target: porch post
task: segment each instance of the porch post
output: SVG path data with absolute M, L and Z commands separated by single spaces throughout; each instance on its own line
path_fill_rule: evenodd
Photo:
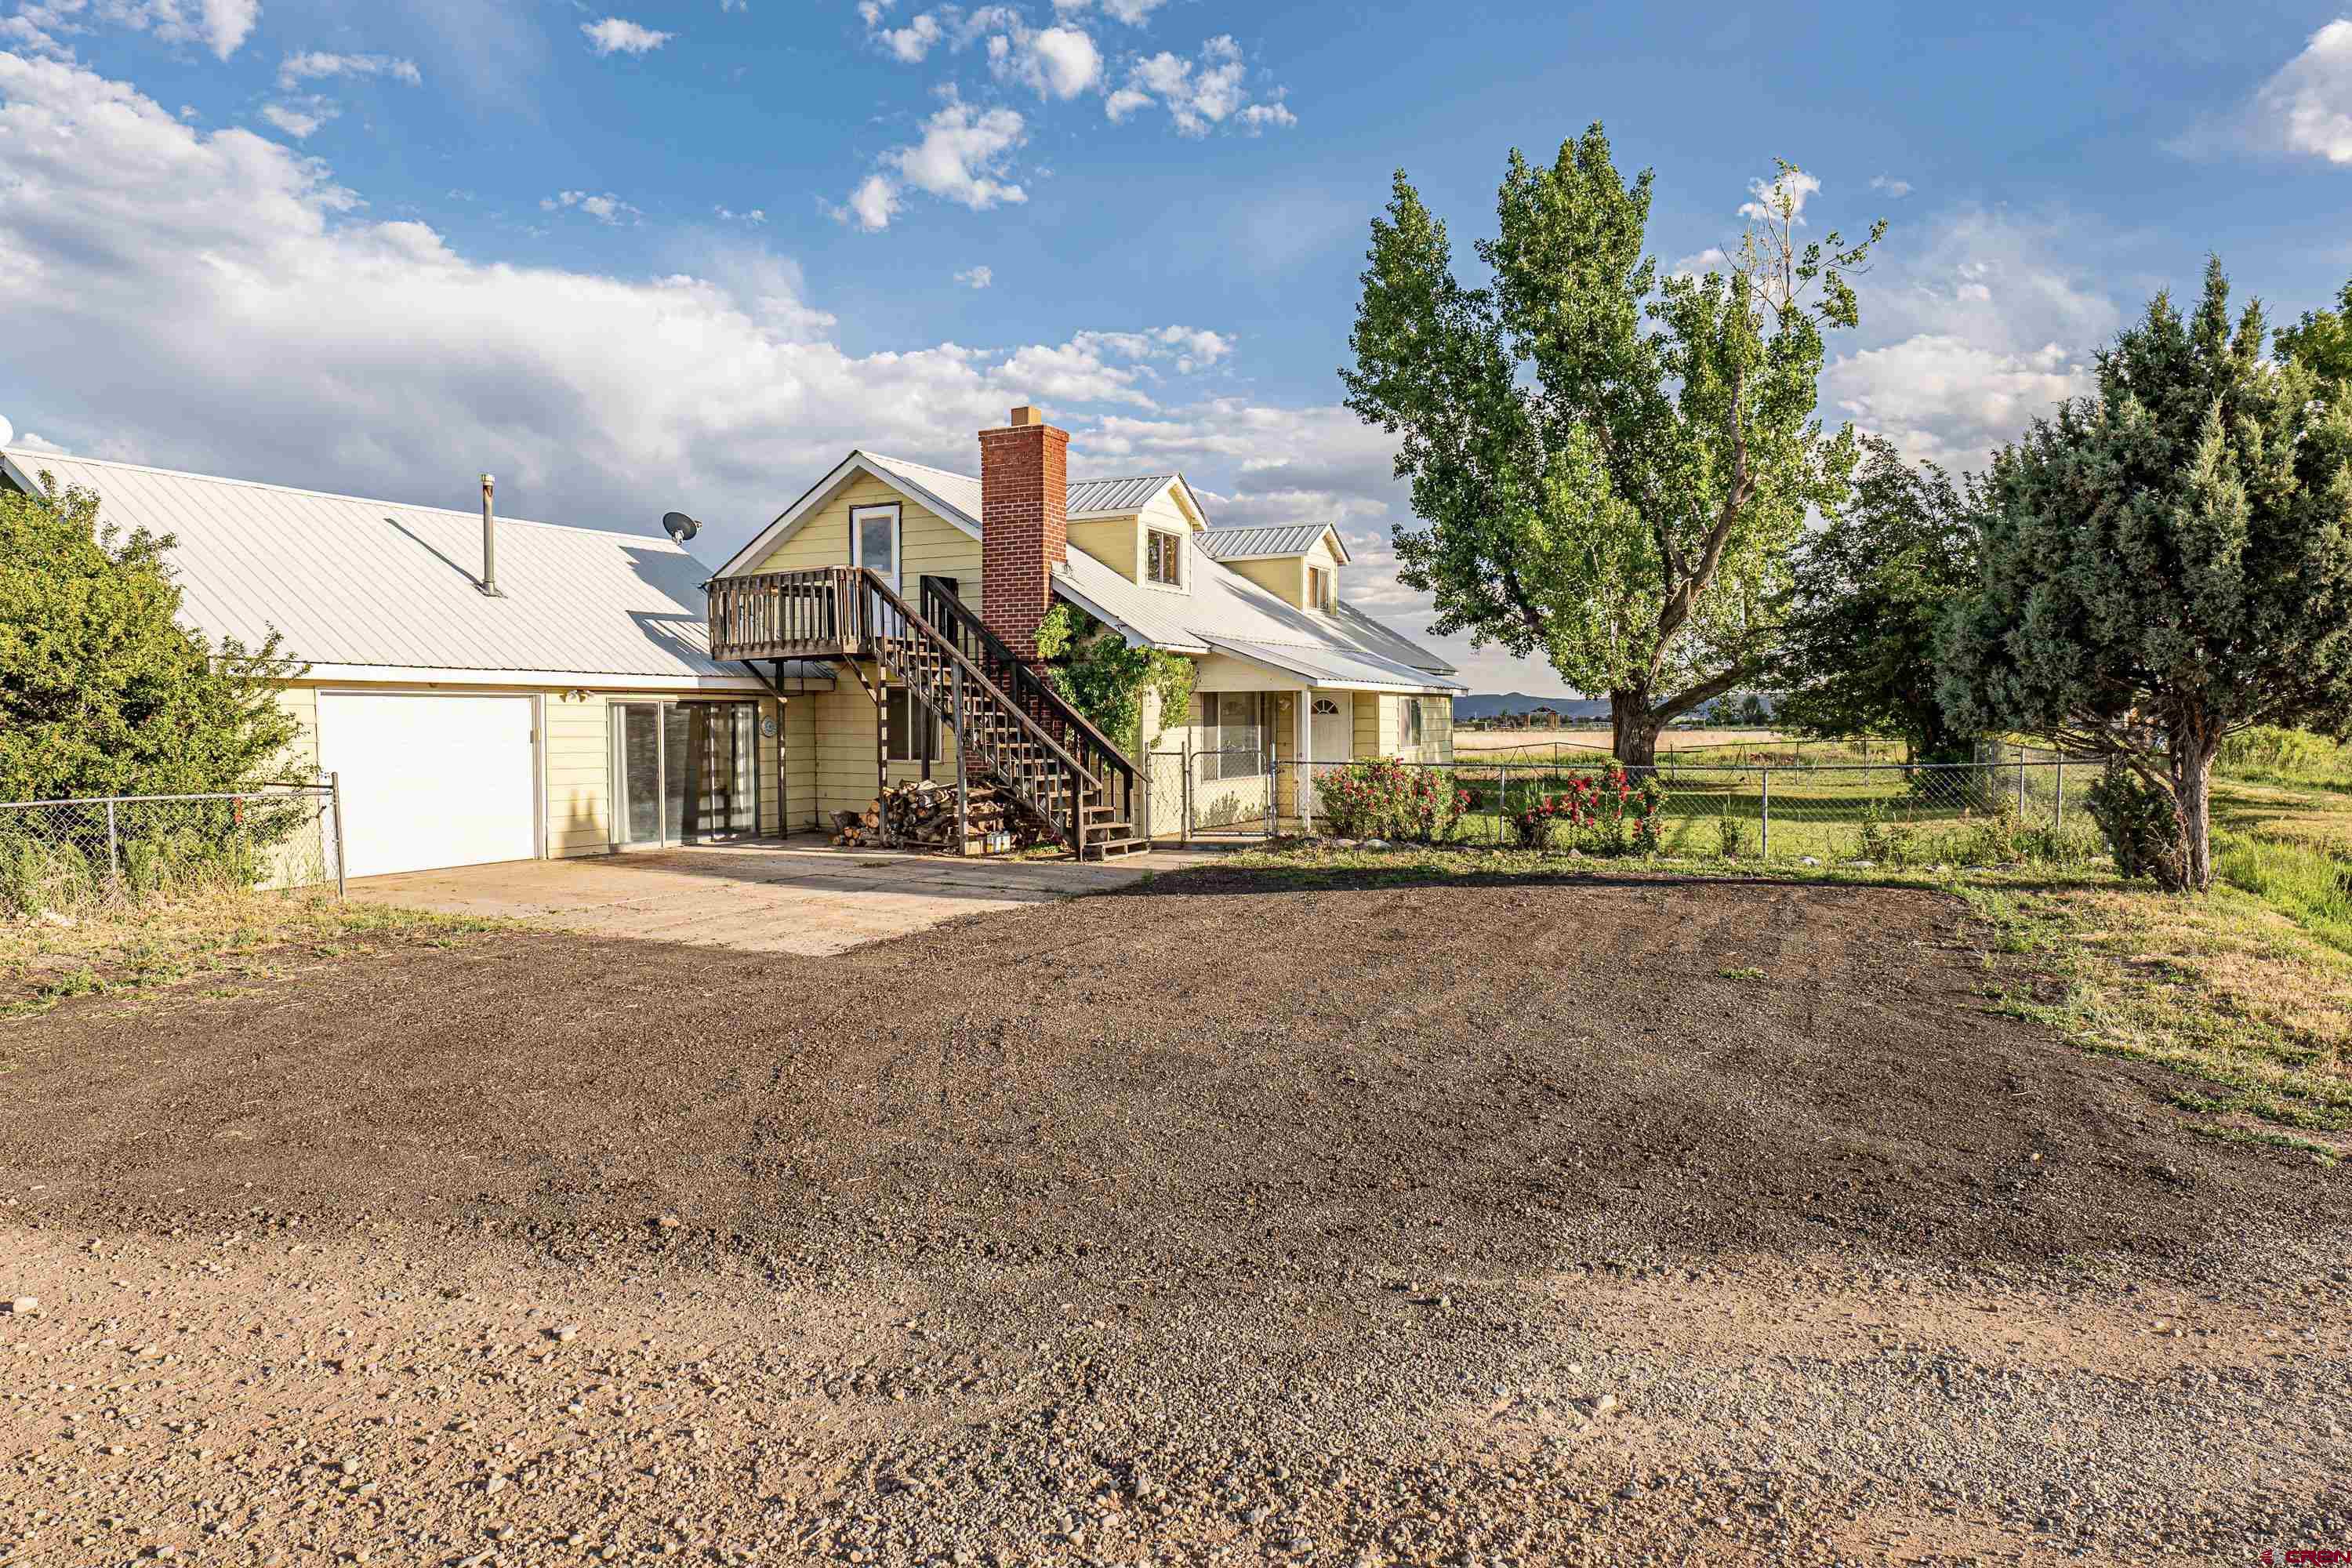
M 956 746 L 955 766 L 957 853 L 960 857 L 969 855 L 969 807 L 968 786 L 969 763 L 964 738 L 966 734 L 962 666 L 959 661 L 952 664 L 952 703 Z
M 1302 834 L 1313 832 L 1314 805 L 1313 796 L 1315 759 L 1312 745 L 1312 711 L 1314 697 L 1311 689 L 1302 686 L 1295 698 L 1295 762 L 1299 771 L 1294 792 Z

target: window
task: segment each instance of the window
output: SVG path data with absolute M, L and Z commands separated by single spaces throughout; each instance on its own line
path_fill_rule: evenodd
M 1308 567 L 1308 599 L 1311 606 L 1328 613 L 1333 611 L 1335 596 L 1333 589 L 1334 574 L 1328 568 Z
M 1223 693 L 1202 695 L 1203 755 L 1201 777 L 1205 782 L 1257 775 L 1264 772 L 1263 735 L 1256 693 Z
M 849 517 L 854 564 L 872 570 L 895 590 L 899 587 L 900 508 L 897 503 L 854 508 Z
M 887 759 L 896 762 L 910 762 L 940 757 L 939 728 L 935 717 L 903 687 L 892 687 L 886 695 Z
M 1423 742 L 1423 700 L 1416 697 L 1400 698 L 1402 711 L 1402 727 L 1401 744 L 1407 746 L 1420 746 Z
M 1184 542 L 1179 534 L 1157 530 L 1148 530 L 1146 544 L 1146 574 L 1150 582 L 1173 586 L 1181 586 L 1181 554 Z

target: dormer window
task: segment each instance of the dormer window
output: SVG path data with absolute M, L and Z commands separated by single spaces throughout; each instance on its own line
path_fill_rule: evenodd
M 1335 609 L 1335 573 L 1327 568 L 1308 567 L 1307 572 L 1308 598 L 1310 606 L 1325 613 L 1333 613 Z
M 1150 582 L 1170 586 L 1181 586 L 1181 558 L 1183 541 L 1178 533 L 1150 528 L 1146 541 L 1146 575 Z

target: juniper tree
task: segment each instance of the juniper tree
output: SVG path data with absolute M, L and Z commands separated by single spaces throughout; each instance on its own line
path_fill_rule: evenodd
M 1740 253 L 1725 270 L 1664 278 L 1644 249 L 1654 174 L 1622 181 L 1598 123 L 1541 169 L 1512 153 L 1498 197 L 1499 234 L 1475 247 L 1493 281 L 1472 289 L 1456 280 L 1448 235 L 1400 170 L 1384 218 L 1376 219 L 1344 380 L 1350 409 L 1401 439 L 1396 464 L 1423 527 L 1396 530 L 1401 580 L 1434 596 L 1437 631 L 1545 658 L 1570 687 L 1610 696 L 1617 756 L 1647 766 L 1664 724 L 1751 680 L 1759 671 L 1793 546 L 1810 508 L 1835 505 L 1855 457 L 1851 432 L 1826 433 L 1815 412 L 1826 331 L 1856 324 L 1856 300 L 1847 279 L 1885 228 L 1849 248 L 1836 233 L 1800 245 L 1801 175 L 1790 166 L 1759 194 Z
M 271 773 L 298 729 L 275 698 L 278 686 L 299 668 L 281 656 L 275 635 L 257 651 L 229 638 L 218 647 L 176 620 L 182 596 L 165 562 L 173 540 L 135 531 L 126 537 L 100 523 L 97 497 L 82 489 L 58 491 L 44 474 L 44 493 L 26 494 L 0 482 L 0 800 L 205 792 L 232 790 Z
M 2200 892 L 2210 886 L 2210 784 L 2213 758 L 2229 734 L 2260 724 L 2299 724 L 2342 733 L 2352 718 L 2352 405 L 2322 402 L 2315 373 L 2299 359 L 2269 360 L 2261 306 L 2250 302 L 2232 324 L 2227 282 L 2217 258 L 2208 266 L 2201 302 L 2186 319 L 2164 293 L 2098 357 L 2095 395 L 2066 403 L 1996 456 L 1987 482 L 1980 579 L 1947 621 L 1940 696 L 1958 724 L 2022 731 L 2105 756 L 2143 781 L 2168 808 L 2177 851 L 2158 858 L 2164 879 Z

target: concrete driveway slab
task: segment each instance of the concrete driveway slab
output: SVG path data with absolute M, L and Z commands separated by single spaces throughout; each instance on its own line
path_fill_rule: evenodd
M 923 930 L 961 916 L 1104 890 L 1213 857 L 1213 852 L 1162 849 L 1100 864 L 955 858 L 902 851 L 836 849 L 815 840 L 782 840 L 418 871 L 357 879 L 348 886 L 352 898 L 410 908 L 529 921 L 588 934 L 818 956 Z

